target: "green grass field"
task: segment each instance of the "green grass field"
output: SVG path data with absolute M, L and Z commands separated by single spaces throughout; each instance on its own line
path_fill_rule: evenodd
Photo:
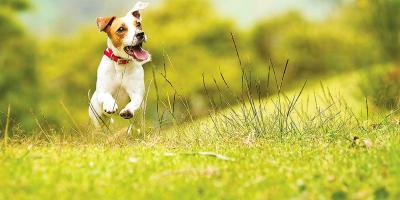
M 108 134 L 92 131 L 88 131 L 81 135 L 71 134 L 62 134 L 54 135 L 41 132 L 25 138 L 12 138 L 3 143 L 0 155 L 0 199 L 400 199 L 400 128 L 393 115 L 374 114 L 373 106 L 367 119 L 365 100 L 356 91 L 359 73 L 353 74 L 324 81 L 322 85 L 318 83 L 310 83 L 300 96 L 300 88 L 293 91 L 266 99 L 262 102 L 255 101 L 237 106 L 211 115 L 207 118 L 160 131 L 156 130 L 139 133 L 128 134 L 123 130 Z

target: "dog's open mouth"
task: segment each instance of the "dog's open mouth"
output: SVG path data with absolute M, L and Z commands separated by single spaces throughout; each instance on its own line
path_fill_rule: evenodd
M 124 50 L 126 53 L 134 58 L 139 61 L 144 61 L 148 60 L 150 55 L 148 51 L 147 51 L 142 48 L 142 43 L 139 44 L 135 46 L 128 46 L 124 47 Z

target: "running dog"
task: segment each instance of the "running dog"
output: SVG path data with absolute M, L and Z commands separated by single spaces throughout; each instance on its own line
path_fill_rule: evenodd
M 118 111 L 118 106 L 116 100 L 123 96 L 128 96 L 130 101 L 118 114 L 125 119 L 129 119 L 133 117 L 136 110 L 141 106 L 145 90 L 143 65 L 151 60 L 151 56 L 148 51 L 143 49 L 143 43 L 148 39 L 142 28 L 142 20 L 140 11 L 147 7 L 149 3 L 139 2 L 123 17 L 109 16 L 111 17 L 99 17 L 96 19 L 98 30 L 107 34 L 107 47 L 102 58 L 97 71 L 97 75 L 96 90 L 91 99 L 89 109 L 89 115 L 94 125 L 98 127 L 102 121 Z

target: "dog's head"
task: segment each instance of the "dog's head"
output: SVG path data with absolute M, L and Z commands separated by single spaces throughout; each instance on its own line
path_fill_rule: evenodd
M 142 48 L 143 43 L 148 39 L 145 33 L 142 28 L 142 23 L 140 11 L 148 6 L 148 3 L 139 2 L 123 17 L 117 17 L 113 16 L 109 17 L 97 17 L 97 24 L 98 30 L 107 33 L 108 37 L 108 44 L 110 48 L 114 51 L 114 54 L 123 58 L 133 58 L 136 62 L 143 63 L 141 64 L 148 62 L 151 58 L 150 54 Z

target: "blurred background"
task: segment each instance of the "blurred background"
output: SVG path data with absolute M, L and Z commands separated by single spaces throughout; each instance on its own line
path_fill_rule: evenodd
M 221 72 L 231 89 L 226 96 L 241 93 L 242 68 L 249 72 L 262 89 L 261 96 L 277 93 L 273 86 L 267 88 L 269 64 L 273 62 L 278 74 L 283 72 L 286 60 L 291 60 L 285 79 L 285 89 L 298 88 L 304 80 L 318 80 L 359 70 L 369 73 L 359 84 L 360 90 L 369 98 L 376 108 L 384 111 L 394 109 L 398 106 L 400 93 L 400 70 L 398 66 L 400 59 L 400 0 L 242 0 L 238 1 L 224 0 L 149 0 L 151 6 L 142 12 L 144 29 L 150 39 L 144 46 L 153 54 L 153 62 L 144 65 L 148 90 L 146 118 L 151 125 L 172 117 L 167 105 L 174 100 L 174 113 L 181 122 L 206 116 L 210 108 L 209 97 L 217 98 L 222 94 L 217 85 L 222 85 Z M 95 20 L 97 16 L 123 15 L 137 2 L 129 0 L 0 0 L 0 129 L 4 128 L 7 106 L 11 105 L 11 124 L 14 129 L 28 134 L 40 124 L 55 130 L 65 127 L 70 121 L 62 104 L 79 124 L 87 125 L 88 90 L 94 91 L 97 67 L 106 46 L 106 35 L 97 31 Z M 234 34 L 242 63 L 240 67 L 230 33 Z M 235 103 L 234 98 L 226 98 L 233 103 L 217 105 L 220 109 Z M 208 94 L 204 91 L 204 84 L 207 88 Z

